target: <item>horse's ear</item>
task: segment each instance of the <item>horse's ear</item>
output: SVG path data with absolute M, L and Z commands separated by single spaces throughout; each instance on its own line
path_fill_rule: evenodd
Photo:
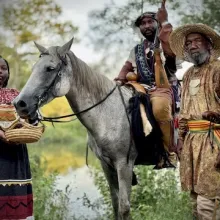
M 47 51 L 48 50 L 44 47 L 40 45 L 35 42 L 34 43 L 35 45 L 38 49 L 40 53 L 43 53 Z
M 72 39 L 61 47 L 60 47 L 58 51 L 61 56 L 64 56 L 70 49 L 72 45 L 74 37 L 73 39 L 72 37 Z

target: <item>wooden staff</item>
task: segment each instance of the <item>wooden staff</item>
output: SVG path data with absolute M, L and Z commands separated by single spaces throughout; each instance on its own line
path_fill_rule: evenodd
M 155 65 L 155 82 L 157 87 L 160 88 L 170 88 L 170 85 L 168 80 L 167 75 L 164 68 L 161 58 L 161 54 L 162 50 L 160 48 L 156 48 L 154 49 Z M 165 4 L 166 0 L 162 0 L 161 7 L 163 9 L 165 9 Z M 156 38 L 158 37 L 156 36 L 155 36 Z

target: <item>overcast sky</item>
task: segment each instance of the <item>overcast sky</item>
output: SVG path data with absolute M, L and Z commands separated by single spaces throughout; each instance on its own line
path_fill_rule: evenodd
M 73 45 L 72 48 L 71 48 L 76 55 L 77 56 L 84 61 L 88 63 L 93 63 L 98 61 L 100 56 L 91 49 L 91 47 L 86 46 L 85 37 L 84 37 L 86 33 L 88 30 L 88 13 L 93 10 L 105 8 L 103 7 L 107 4 L 110 4 L 112 0 L 94 0 L 90 1 L 86 0 L 55 0 L 63 9 L 63 19 L 68 20 L 72 20 L 73 24 L 79 27 L 79 37 L 81 42 L 78 44 Z M 121 5 L 125 4 L 128 0 L 117 0 L 117 5 Z
M 102 9 L 106 4 L 110 4 L 112 0 L 94 0 L 90 1 L 86 0 L 56 0 L 56 1 L 63 9 L 63 19 L 66 20 L 70 20 L 74 23 L 73 24 L 79 27 L 79 37 L 81 41 L 79 44 L 74 44 L 71 49 L 76 55 L 77 56 L 84 61 L 89 64 L 91 63 L 98 62 L 100 57 L 99 54 L 95 53 L 90 47 L 86 46 L 85 40 L 84 36 L 85 36 L 86 31 L 88 31 L 88 13 L 92 10 L 98 9 Z M 182 69 L 178 70 L 177 76 L 181 77 L 185 71 L 190 65 L 189 63 L 184 63 Z M 115 1 L 118 5 L 122 5 L 124 4 L 129 0 L 119 0 Z M 198 5 L 201 1 L 202 0 L 194 0 L 192 4 L 194 4 Z
M 71 47 L 72 50 L 76 55 L 78 57 L 84 61 L 89 64 L 94 63 L 99 61 L 100 57 L 100 55 L 93 51 L 91 46 L 90 48 L 86 43 L 88 43 L 88 38 L 86 41 L 85 35 L 88 30 L 88 13 L 93 10 L 99 9 L 103 9 L 105 5 L 110 4 L 111 4 L 113 0 L 90 0 L 92 1 L 84 0 L 54 0 L 62 7 L 63 11 L 63 14 L 62 19 L 65 20 L 70 20 L 73 24 L 74 25 L 79 27 L 79 34 L 77 35 L 80 39 L 80 43 L 77 44 L 73 44 L 72 49 Z M 202 0 L 194 0 L 192 3 L 190 0 L 190 6 L 188 4 L 187 7 L 192 7 L 194 6 L 195 4 L 197 8 L 201 3 Z M 114 2 L 119 6 L 123 6 L 127 2 L 130 0 L 114 0 Z M 169 17 L 175 27 L 175 20 L 176 18 L 172 16 L 172 13 L 169 13 Z M 0 6 L 2 2 L 7 2 L 10 0 L 0 0 Z M 125 59 L 129 55 L 125 54 Z M 184 71 L 186 70 L 181 70 L 181 75 Z M 184 65 L 184 67 L 188 67 L 188 65 Z

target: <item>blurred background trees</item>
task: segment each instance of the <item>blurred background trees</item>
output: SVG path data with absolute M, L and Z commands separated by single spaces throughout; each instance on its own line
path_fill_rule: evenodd
M 94 50 L 100 52 L 102 55 L 102 65 L 99 71 L 107 73 L 114 73 L 115 77 L 118 74 L 123 63 L 122 60 L 124 61 L 128 58 L 129 52 L 136 44 L 140 42 L 140 35 L 138 29 L 133 26 L 135 19 L 142 13 L 146 11 L 157 11 L 161 4 L 161 0 L 130 0 L 124 5 L 119 5 L 117 1 L 113 1 L 100 10 L 94 10 L 89 13 L 89 39 L 93 46 Z M 181 24 L 190 23 L 201 22 L 210 26 L 217 31 L 220 31 L 220 26 L 219 22 L 220 16 L 220 4 L 218 4 L 213 0 L 204 0 L 192 1 L 188 0 L 184 1 L 178 0 L 166 0 L 166 6 L 168 11 L 169 19 L 174 28 Z
M 206 24 L 213 28 L 214 29 L 219 33 L 220 33 L 220 6 L 219 2 L 218 2 L 214 0 L 203 0 L 202 3 L 201 9 L 196 12 L 197 13 L 192 13 L 192 9 L 191 8 L 182 14 L 185 16 L 182 18 L 182 22 L 185 23 L 193 23 L 197 22 Z
M 73 37 L 78 32 L 78 27 L 74 26 L 71 21 L 62 21 L 61 17 L 63 12 L 61 7 L 53 0 L 11 0 L 13 1 L 8 1 L 1 5 L 0 24 L 1 28 L 0 35 L 0 54 L 9 61 L 11 69 L 12 75 L 10 82 L 10 86 L 20 89 L 24 84 L 30 73 L 30 70 L 34 60 L 36 60 L 36 50 L 34 47 L 33 41 L 43 41 L 47 45 L 49 41 L 51 46 L 55 42 L 57 46 L 61 42 L 66 41 Z
M 79 29 L 72 22 L 63 19 L 63 8 L 54 0 L 11 0 L 4 3 L 0 0 L 0 54 L 9 61 L 11 69 L 10 87 L 21 89 L 31 73 L 31 68 L 37 59 L 38 53 L 32 41 L 40 42 L 45 46 L 59 45 L 73 37 L 78 36 Z M 69 191 L 63 192 L 56 190 L 56 181 L 57 175 L 62 175 L 72 169 L 85 166 L 86 132 L 79 122 L 60 124 L 54 126 L 48 124 L 41 142 L 27 146 L 30 154 L 34 185 L 35 207 L 35 220 L 48 220 L 53 219 L 62 220 L 67 219 L 67 206 L 69 202 Z M 94 53 L 100 53 L 102 58 L 99 63 L 93 64 L 93 68 L 100 73 L 117 75 L 123 63 L 127 59 L 130 49 L 141 40 L 137 32 L 133 31 L 133 21 L 144 11 L 156 11 L 162 0 L 129 0 L 122 4 L 118 1 L 111 0 L 103 9 L 91 11 L 89 15 L 89 30 L 85 36 L 89 45 L 94 49 Z M 155 171 L 150 167 L 139 166 L 135 169 L 140 185 L 133 187 L 132 198 L 132 216 L 137 220 L 152 220 L 191 219 L 189 199 L 189 194 L 180 192 L 179 179 L 177 170 Z M 207 24 L 220 33 L 220 4 L 213 0 L 190 1 L 168 0 L 166 4 L 169 15 L 169 21 L 173 24 L 174 28 L 183 23 L 201 22 Z M 97 209 L 98 216 L 97 220 L 103 219 L 108 220 L 112 218 L 108 187 L 100 167 L 94 171 L 94 181 L 101 194 L 101 200 L 93 204 L 85 194 L 84 205 L 89 209 Z M 65 98 L 61 98 L 44 107 L 42 111 L 47 116 L 53 116 L 69 114 L 71 110 Z M 89 163 L 94 167 L 95 160 L 93 156 Z M 103 208 L 100 213 L 100 203 Z M 74 4 L 69 6 L 74 8 Z

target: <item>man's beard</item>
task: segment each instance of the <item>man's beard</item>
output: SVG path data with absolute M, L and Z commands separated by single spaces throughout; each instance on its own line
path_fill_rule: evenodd
M 146 35 L 146 29 L 145 32 L 142 33 L 142 34 L 148 41 L 153 42 L 155 38 L 156 30 L 156 29 L 152 30 L 149 31 L 151 31 L 150 35 L 148 32 Z
M 193 54 L 187 53 L 187 57 L 189 62 L 191 62 L 195 65 L 197 66 L 202 64 L 206 62 L 210 55 L 209 51 L 205 50 L 207 51 L 199 52 L 197 52 Z

